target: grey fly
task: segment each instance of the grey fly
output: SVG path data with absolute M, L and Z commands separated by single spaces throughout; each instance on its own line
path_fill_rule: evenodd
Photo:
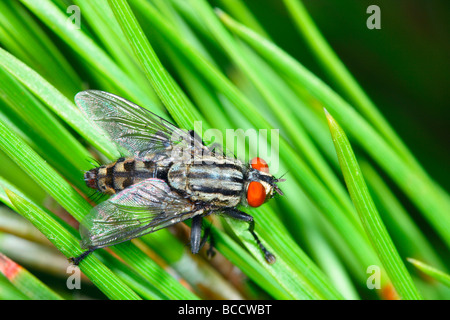
M 275 263 L 275 256 L 268 251 L 261 242 L 254 231 L 255 222 L 252 216 L 237 209 L 239 205 L 257 207 L 273 197 L 275 193 L 282 194 L 276 182 L 285 181 L 271 176 L 266 162 L 259 158 L 254 158 L 250 164 L 244 164 L 238 159 L 211 151 L 193 131 L 182 130 L 147 110 L 125 99 L 106 92 L 90 90 L 78 93 L 75 98 L 76 103 L 87 117 L 109 137 L 126 156 L 110 164 L 96 167 L 85 173 L 84 178 L 88 187 L 95 189 L 102 193 L 111 194 L 110 198 L 93 208 L 80 224 L 81 247 L 87 250 L 79 256 L 70 260 L 77 265 L 85 257 L 96 249 L 114 245 L 155 231 L 192 218 L 190 246 L 193 254 L 198 253 L 210 235 L 206 229 L 202 238 L 202 219 L 210 214 L 218 213 L 249 223 L 249 229 L 268 263 Z M 211 245 L 208 254 L 214 253 Z

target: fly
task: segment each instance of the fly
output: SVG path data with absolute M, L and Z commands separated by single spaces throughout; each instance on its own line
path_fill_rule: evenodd
M 110 93 L 94 90 L 79 92 L 74 99 L 76 103 L 88 118 L 104 132 L 118 147 L 120 151 L 127 155 L 110 164 L 97 167 L 86 172 L 84 178 L 87 186 L 106 194 L 111 194 L 110 198 L 93 208 L 80 223 L 81 247 L 87 250 L 79 256 L 70 259 L 76 266 L 86 256 L 97 249 L 117 244 L 158 230 L 188 219 L 192 219 L 190 241 L 192 254 L 197 254 L 209 238 L 212 245 L 211 236 L 207 228 L 202 238 L 202 219 L 211 214 L 218 213 L 249 223 L 249 230 L 264 255 L 266 261 L 271 264 L 275 262 L 275 256 L 266 249 L 254 231 L 255 223 L 252 216 L 237 209 L 238 205 L 258 207 L 273 197 L 275 193 L 282 194 L 276 183 L 284 180 L 276 178 L 270 174 L 267 163 L 259 158 L 254 158 L 250 164 L 244 164 L 238 159 L 211 151 L 193 131 L 186 131 L 179 128 L 147 110 L 125 99 Z M 214 254 L 211 244 L 208 254 Z

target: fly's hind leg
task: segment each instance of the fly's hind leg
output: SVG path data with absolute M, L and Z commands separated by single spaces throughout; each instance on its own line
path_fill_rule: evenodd
M 249 224 L 249 229 L 248 229 L 254 238 L 257 244 L 263 253 L 266 261 L 270 264 L 271 264 L 275 263 L 276 259 L 274 255 L 266 249 L 254 231 L 255 223 L 254 219 L 252 216 L 245 213 L 241 211 L 234 209 L 228 209 L 224 211 L 225 214 L 234 219 L 248 222 Z
M 79 265 L 79 263 L 91 253 L 97 249 L 99 248 L 97 247 L 90 247 L 89 249 L 81 254 L 77 257 L 72 257 L 68 259 L 73 265 Z
M 202 248 L 209 238 L 209 247 L 207 251 L 207 255 L 209 259 L 210 258 L 214 257 L 215 253 L 216 253 L 214 249 L 214 238 L 211 233 L 211 227 L 209 226 L 205 229 L 204 234 L 200 245 Z
M 202 220 L 203 220 L 202 216 L 196 216 L 192 218 L 191 231 L 190 241 L 191 247 L 191 252 L 196 255 L 202 248 L 205 244 L 209 238 L 210 242 L 210 246 L 207 252 L 209 258 L 214 256 L 215 252 L 213 248 L 213 239 L 210 232 L 210 227 L 205 229 L 203 237 L 201 237 L 202 227 Z

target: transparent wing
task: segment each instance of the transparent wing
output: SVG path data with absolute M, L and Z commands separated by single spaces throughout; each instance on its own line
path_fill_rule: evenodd
M 125 99 L 110 93 L 96 90 L 80 91 L 75 97 L 75 102 L 85 114 L 87 118 L 91 120 L 104 131 L 109 138 L 123 148 L 130 155 L 137 157 L 145 157 L 145 155 L 154 153 L 175 145 L 186 150 L 193 148 L 197 148 L 201 149 L 202 147 L 188 132 L 177 127 L 153 113 Z
M 195 211 L 195 205 L 186 199 L 171 191 L 169 186 L 162 180 L 153 178 L 145 180 L 122 191 L 92 209 L 90 213 L 85 217 L 80 225 L 80 232 L 82 239 L 81 248 L 100 247 L 109 246 L 141 236 L 190 218 L 200 213 Z

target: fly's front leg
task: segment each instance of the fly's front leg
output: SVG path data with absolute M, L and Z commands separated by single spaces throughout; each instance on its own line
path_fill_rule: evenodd
M 210 242 L 210 246 L 207 252 L 209 258 L 214 256 L 215 252 L 213 248 L 213 239 L 210 233 L 210 227 L 206 228 L 203 237 L 201 237 L 202 225 L 202 220 L 203 220 L 202 216 L 196 216 L 192 218 L 191 231 L 190 241 L 191 247 L 191 252 L 196 255 L 202 248 L 205 244 L 209 238 Z
M 91 253 L 97 249 L 99 247 L 91 247 L 86 251 L 82 253 L 82 254 L 77 257 L 72 257 L 68 259 L 72 264 L 77 266 L 79 263 Z
M 254 231 L 255 224 L 254 219 L 251 215 L 249 215 L 244 212 L 234 209 L 228 209 L 223 212 L 233 219 L 245 221 L 249 223 L 249 229 L 248 229 L 254 238 L 257 244 L 263 253 L 266 261 L 270 264 L 271 264 L 275 263 L 276 259 L 274 255 L 266 249 L 264 245 L 263 245 Z

